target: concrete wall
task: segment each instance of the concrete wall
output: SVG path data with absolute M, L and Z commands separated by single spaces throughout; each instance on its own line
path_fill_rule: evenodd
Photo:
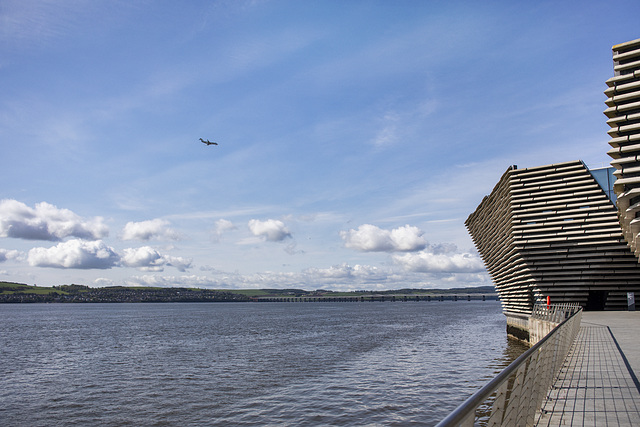
M 530 346 L 535 344 L 551 332 L 559 324 L 551 321 L 536 319 L 532 317 L 529 320 L 529 326 L 528 324 L 530 338 L 529 339 Z

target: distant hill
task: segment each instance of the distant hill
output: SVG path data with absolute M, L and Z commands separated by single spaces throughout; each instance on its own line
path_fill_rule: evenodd
M 9 282 L 0 282 L 0 303 L 51 302 L 229 302 L 244 302 L 267 298 L 318 297 L 353 297 L 377 295 L 429 296 L 440 295 L 496 295 L 495 287 L 491 286 L 464 288 L 438 289 L 405 289 L 381 291 L 370 291 L 362 290 L 351 292 L 339 292 L 326 290 L 280 289 L 218 290 L 176 287 L 127 287 L 119 286 L 95 288 L 76 284 L 45 287 Z
M 124 287 L 118 286 L 110 287 L 92 288 L 82 285 L 64 285 L 49 287 L 32 286 L 18 283 L 0 282 L 0 303 L 55 302 L 183 302 L 243 302 L 250 301 L 250 298 L 244 295 L 226 291 L 184 288 L 136 287 Z

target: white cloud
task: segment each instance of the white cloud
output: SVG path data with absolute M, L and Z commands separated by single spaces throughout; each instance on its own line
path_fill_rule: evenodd
M 383 117 L 384 124 L 382 128 L 378 132 L 373 140 L 373 145 L 379 148 L 391 145 L 397 142 L 399 138 L 397 132 L 397 125 L 399 118 L 397 114 L 393 113 L 388 113 Z
M 180 239 L 180 235 L 174 230 L 169 227 L 169 221 L 159 219 L 137 222 L 128 222 L 123 229 L 122 240 L 138 240 L 147 241 L 152 239 L 167 240 L 176 240 Z
M 27 259 L 30 265 L 36 267 L 70 268 L 77 269 L 107 269 L 120 266 L 136 268 L 143 271 L 151 271 L 158 272 L 163 271 L 165 266 L 172 266 L 182 272 L 191 267 L 192 260 L 186 258 L 163 255 L 154 249 L 148 246 L 124 249 L 122 256 L 102 241 L 85 241 L 77 239 L 66 241 L 49 248 L 39 247 L 31 249 L 28 253 Z M 5 253 L 0 249 L 0 262 L 4 254 L 6 258 L 19 256 L 16 250 Z
M 21 253 L 19 251 L 15 250 L 10 250 L 0 249 L 0 262 L 3 262 L 12 259 L 16 259 L 21 257 Z
M 10 199 L 0 200 L 0 237 L 21 238 L 19 239 L 58 241 L 68 237 L 91 240 L 95 240 L 108 236 L 108 228 L 103 222 L 103 218 L 98 217 L 88 220 L 84 219 L 68 209 L 59 209 L 55 206 L 45 202 L 37 203 L 33 209 L 22 202 Z
M 385 230 L 370 224 L 362 224 L 357 230 L 353 229 L 346 231 L 341 231 L 340 236 L 345 242 L 346 247 L 360 251 L 367 252 L 397 252 L 395 251 L 408 252 L 417 251 L 425 248 L 427 243 L 422 236 L 424 233 L 416 227 L 407 225 L 391 230 Z
M 415 102 L 403 103 L 399 109 L 394 108 L 385 112 L 382 117 L 377 120 L 377 125 L 378 131 L 370 142 L 375 147 L 379 149 L 388 147 L 400 142 L 404 139 L 414 139 L 421 130 L 415 123 L 423 123 L 426 117 L 434 113 L 437 109 L 438 104 L 436 100 L 430 98 L 426 98 L 420 102 Z
M 485 268 L 482 261 L 478 256 L 468 253 L 450 253 L 452 252 L 436 253 L 431 250 L 426 250 L 415 253 L 411 253 L 399 255 L 393 255 L 394 262 L 409 271 L 415 272 L 432 273 L 476 273 L 484 271 Z
M 318 268 L 314 267 L 304 270 L 304 273 L 312 277 L 326 279 L 344 279 L 348 278 L 352 276 L 352 268 L 348 264 L 344 263 L 340 265 L 335 265 L 328 268 Z
M 311 268 L 304 270 L 303 274 L 309 279 L 329 279 L 334 280 L 338 279 L 345 280 L 343 279 L 368 280 L 379 281 L 384 280 L 388 277 L 389 272 L 374 266 L 356 264 L 353 267 L 346 263 L 335 265 L 328 268 Z
M 218 219 L 215 223 L 215 228 L 214 232 L 215 234 L 214 239 L 215 241 L 219 241 L 223 233 L 233 230 L 237 229 L 237 228 L 231 221 L 224 219 Z
M 180 257 L 175 257 L 164 255 L 162 255 L 154 249 L 148 246 L 137 248 L 132 248 L 124 249 L 124 254 L 121 259 L 122 263 L 124 266 L 136 268 L 143 271 L 163 271 L 165 266 L 173 266 L 180 271 L 184 271 L 191 266 L 191 260 Z
M 263 221 L 253 219 L 248 222 L 248 226 L 250 230 L 255 236 L 264 238 L 265 240 L 274 242 L 281 241 L 291 236 L 291 234 L 282 221 L 270 219 Z
M 74 239 L 66 242 L 62 242 L 50 248 L 37 247 L 30 250 L 28 254 L 28 261 L 31 266 L 61 268 L 92 269 L 108 269 L 116 266 L 120 258 L 113 248 L 109 247 L 101 240 L 88 242 L 82 240 Z
M 171 266 L 182 272 L 184 272 L 192 266 L 192 261 L 193 260 L 181 257 L 176 257 L 165 255 L 164 258 L 166 262 L 166 265 Z
M 116 286 L 116 284 L 113 280 L 106 278 L 102 278 L 102 277 L 94 280 L 94 286 L 95 284 L 98 288 L 99 287 Z
M 232 230 L 237 228 L 231 221 L 224 219 L 220 219 L 216 221 L 216 231 L 221 233 L 227 231 Z
M 166 262 L 162 256 L 154 249 L 148 246 L 137 248 L 132 248 L 124 249 L 124 254 L 121 259 L 123 265 L 147 271 L 163 271 L 163 267 Z

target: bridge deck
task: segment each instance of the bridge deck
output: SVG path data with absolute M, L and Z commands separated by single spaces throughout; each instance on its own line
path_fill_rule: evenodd
M 640 376 L 640 312 L 583 312 L 580 331 L 542 408 L 542 413 L 537 421 L 537 426 L 640 426 L 640 384 L 637 380 Z

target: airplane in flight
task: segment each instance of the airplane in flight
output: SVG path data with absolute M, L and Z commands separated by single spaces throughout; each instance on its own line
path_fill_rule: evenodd
M 218 143 L 209 141 L 210 140 L 206 140 L 206 141 L 201 138 L 200 137 L 200 141 L 207 145 L 218 145 Z

